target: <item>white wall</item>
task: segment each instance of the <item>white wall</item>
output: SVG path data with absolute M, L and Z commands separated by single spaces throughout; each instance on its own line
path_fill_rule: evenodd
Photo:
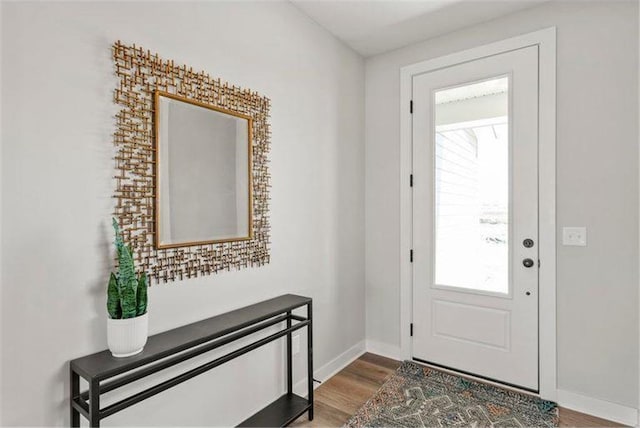
M 2 134 L 1 130 L 3 129 L 2 124 L 2 103 L 0 102 L 0 244 L 2 241 L 2 200 L 1 196 L 2 182 Z M 2 317 L 0 314 L 0 385 L 3 385 L 2 366 L 3 345 L 2 342 Z M 0 101 L 2 96 L 2 69 L 1 65 L 2 53 L 2 32 L 0 29 Z M 2 245 L 0 245 L 0 309 L 2 306 L 2 261 Z M 0 23 L 2 23 L 3 9 L 2 1 L 0 4 Z M 0 403 L 0 425 L 3 419 L 3 412 L 1 402 Z
M 106 348 L 105 289 L 113 255 L 110 221 L 114 170 L 112 136 L 115 127 L 112 93 L 115 84 L 110 47 L 117 39 L 147 47 L 161 55 L 266 95 L 272 99 L 271 206 L 272 241 L 270 265 L 150 288 L 150 329 L 155 333 L 290 291 L 314 297 L 315 365 L 319 367 L 364 339 L 364 104 L 364 61 L 287 3 L 82 2 L 54 3 L 4 2 L 2 21 L 2 140 L 2 239 L 2 348 L 8 351 L 2 355 L 2 425 L 62 425 L 68 423 L 67 360 Z M 281 346 L 272 346 L 192 380 L 104 421 L 106 425 L 233 425 L 278 396 L 283 391 Z M 297 375 L 303 375 L 303 352 L 298 356 Z
M 399 71 L 402 66 L 551 26 L 557 26 L 557 226 L 583 225 L 589 228 L 588 248 L 558 246 L 558 388 L 636 408 L 638 403 L 638 116 L 638 6 L 636 1 L 560 2 L 547 4 L 371 58 L 366 60 L 366 172 L 365 176 L 367 340 L 386 350 L 399 349 L 400 327 L 399 278 L 399 187 Z

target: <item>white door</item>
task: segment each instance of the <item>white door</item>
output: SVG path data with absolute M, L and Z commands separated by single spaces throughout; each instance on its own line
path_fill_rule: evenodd
M 536 45 L 455 65 L 413 77 L 413 358 L 531 390 L 538 391 L 538 49 Z

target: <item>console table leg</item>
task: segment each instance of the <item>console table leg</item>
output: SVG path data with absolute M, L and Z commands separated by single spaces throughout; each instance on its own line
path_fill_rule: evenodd
M 288 395 L 292 395 L 293 391 L 293 375 L 292 352 L 292 332 L 288 332 L 286 340 L 287 352 L 287 391 Z M 291 316 L 292 312 L 288 310 L 286 325 L 287 329 L 291 328 L 292 322 Z
M 100 427 L 100 419 L 99 415 L 100 409 L 100 402 L 99 381 L 95 380 L 91 380 L 89 386 L 89 395 L 90 399 L 89 406 L 89 411 L 90 427 Z
M 307 351 L 308 363 L 308 398 L 310 405 L 308 413 L 308 418 L 311 422 L 314 417 L 314 396 L 313 363 L 313 344 L 312 321 L 312 305 L 310 302 L 307 306 L 307 316 L 309 323 L 307 327 L 307 343 L 308 347 Z
M 80 427 L 80 415 L 78 411 L 73 407 L 73 403 L 76 398 L 80 395 L 79 383 L 79 375 L 70 368 L 70 427 Z

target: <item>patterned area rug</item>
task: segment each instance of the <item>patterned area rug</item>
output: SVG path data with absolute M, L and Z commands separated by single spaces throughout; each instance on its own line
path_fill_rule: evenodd
M 492 386 L 421 366 L 412 362 L 405 361 L 366 404 L 345 424 L 346 428 L 375 427 L 533 427 L 558 427 L 558 411 L 555 403 L 520 393 Z

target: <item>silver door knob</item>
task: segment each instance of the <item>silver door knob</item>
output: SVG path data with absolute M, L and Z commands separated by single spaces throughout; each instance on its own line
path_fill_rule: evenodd
M 530 268 L 534 265 L 534 261 L 532 259 L 528 258 L 525 258 L 522 263 L 526 268 Z

